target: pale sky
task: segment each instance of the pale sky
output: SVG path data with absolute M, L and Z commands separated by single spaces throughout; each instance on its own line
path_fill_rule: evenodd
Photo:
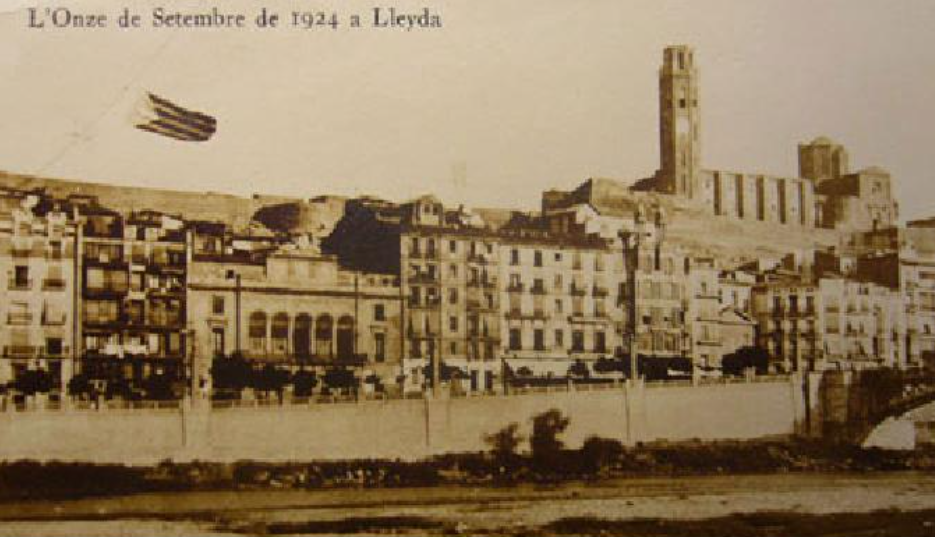
M 934 4 L 932 0 L 752 1 L 489 0 L 377 2 L 404 10 L 430 6 L 443 17 L 443 29 L 407 32 L 387 29 L 159 30 L 28 29 L 23 0 L 0 0 L 0 87 L 0 170 L 111 183 L 250 195 L 255 192 L 310 197 L 322 194 L 369 194 L 400 200 L 431 191 L 450 203 L 535 209 L 544 188 L 571 188 L 591 176 L 631 181 L 652 174 L 658 165 L 657 71 L 665 44 L 694 45 L 701 79 L 703 166 L 710 168 L 796 176 L 797 145 L 823 133 L 848 147 L 853 170 L 876 164 L 892 172 L 903 219 L 934 214 Z M 182 143 L 133 129 L 133 112 L 147 90 L 218 118 L 218 133 L 207 143 Z M 287 16 L 294 9 L 324 6 L 342 15 L 371 13 L 372 1 L 222 1 L 151 2 L 194 13 L 215 5 L 253 15 L 263 4 Z M 104 12 L 114 17 L 123 5 L 132 5 L 148 24 L 150 9 L 141 1 L 63 0 L 55 4 L 81 13 Z M 461 167 L 468 173 L 466 187 L 453 186 L 453 170 Z

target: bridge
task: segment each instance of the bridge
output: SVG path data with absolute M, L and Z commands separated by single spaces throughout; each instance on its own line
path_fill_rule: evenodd
M 934 372 L 928 369 L 895 370 L 890 368 L 858 371 L 827 371 L 809 374 L 805 386 L 806 411 L 802 432 L 811 437 L 819 437 L 835 443 L 862 445 L 874 428 L 889 418 L 900 416 L 911 410 L 934 400 Z

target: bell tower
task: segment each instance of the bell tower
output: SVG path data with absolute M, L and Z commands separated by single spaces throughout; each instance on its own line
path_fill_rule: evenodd
M 659 189 L 664 192 L 692 198 L 696 195 L 697 177 L 700 170 L 700 156 L 701 152 L 699 103 L 698 98 L 698 73 L 695 66 L 693 49 L 688 46 L 680 45 L 665 47 L 663 64 L 659 71 L 660 127 L 660 154 Z

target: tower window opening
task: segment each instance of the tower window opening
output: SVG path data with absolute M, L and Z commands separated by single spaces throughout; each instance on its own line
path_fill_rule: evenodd
M 685 98 L 681 98 L 680 100 L 679 98 L 679 107 L 684 109 L 685 107 L 686 109 L 686 100 Z

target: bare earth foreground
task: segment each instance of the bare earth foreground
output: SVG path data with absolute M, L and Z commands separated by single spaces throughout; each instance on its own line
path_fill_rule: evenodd
M 23 536 L 239 535 L 392 534 L 425 535 L 485 534 L 510 535 L 731 535 L 736 536 L 933 535 L 934 503 L 934 476 L 920 471 L 879 474 L 799 474 L 649 478 L 604 481 L 594 484 L 570 483 L 557 486 L 453 487 L 305 491 L 287 490 L 164 493 L 63 501 L 29 501 L 0 504 L 0 535 Z

